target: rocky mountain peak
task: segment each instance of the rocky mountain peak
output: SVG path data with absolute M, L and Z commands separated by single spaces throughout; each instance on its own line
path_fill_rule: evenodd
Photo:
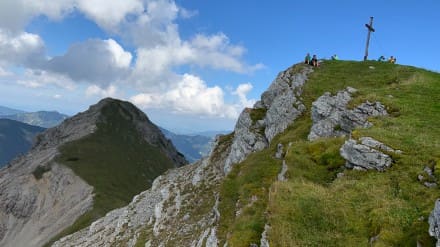
M 100 207 L 101 216 L 108 210 L 125 205 L 133 196 L 148 188 L 153 180 L 168 169 L 181 166 L 187 163 L 185 159 L 165 137 L 156 125 L 152 123 L 145 114 L 130 103 L 110 98 L 105 98 L 85 111 L 65 120 L 58 126 L 48 129 L 39 135 L 32 149 L 25 155 L 10 163 L 9 167 L 0 170 L 0 246 L 41 246 L 57 235 L 60 231 L 72 225 L 80 217 Z
M 71 141 L 76 140 L 95 132 L 99 125 L 108 124 L 115 125 L 115 131 L 125 131 L 117 128 L 116 124 L 112 121 L 129 121 L 133 127 L 141 134 L 145 141 L 152 145 L 160 148 L 172 160 L 180 166 L 187 163 L 183 155 L 179 154 L 170 141 L 166 139 L 157 126 L 153 124 L 143 112 L 129 102 L 110 98 L 104 98 L 96 104 L 89 107 L 89 109 L 63 121 L 60 125 L 49 129 L 39 135 L 33 149 L 40 150 L 51 147 L 55 147 Z

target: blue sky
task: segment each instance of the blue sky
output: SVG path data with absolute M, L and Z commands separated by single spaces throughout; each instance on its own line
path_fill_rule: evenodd
M 210 130 L 232 130 L 236 119 L 243 108 L 252 106 L 280 71 L 302 60 L 307 51 L 325 59 L 336 53 L 343 60 L 363 60 L 367 30 L 364 26 L 373 15 L 376 32 L 371 37 L 369 59 L 377 59 L 381 54 L 387 57 L 395 55 L 398 63 L 439 71 L 440 17 L 440 1 L 434 0 L 406 1 L 388 0 L 357 1 L 339 0 L 296 1 L 278 0 L 269 1 L 143 0 L 59 0 L 55 1 L 19 0 L 1 0 L 0 8 L 0 105 L 31 111 L 42 110 L 55 110 L 72 115 L 84 110 L 104 97 L 113 97 L 131 101 L 147 113 L 151 120 L 161 126 L 177 132 L 192 132 Z

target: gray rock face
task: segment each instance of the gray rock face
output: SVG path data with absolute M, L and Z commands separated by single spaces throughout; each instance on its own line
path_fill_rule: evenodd
M 144 246 L 189 246 L 193 247 L 200 246 L 205 242 L 205 246 L 219 246 L 216 234 L 218 221 L 221 216 L 218 209 L 219 199 L 216 191 L 220 180 L 223 176 L 223 161 L 227 152 L 215 155 L 220 155 L 219 159 L 212 159 L 215 149 L 211 155 L 191 165 L 171 170 L 155 179 L 152 188 L 134 197 L 131 203 L 127 206 L 110 212 L 104 217 L 96 221 L 90 226 L 71 235 L 65 237 L 54 243 L 53 247 L 79 247 L 98 246 L 102 247 L 121 246 L 133 247 L 137 244 Z M 148 236 L 143 241 L 141 236 Z
M 306 66 L 299 72 L 294 72 L 294 66 L 278 74 L 277 78 L 273 81 L 268 90 L 263 93 L 260 101 L 255 104 L 253 109 L 246 109 L 241 113 L 234 130 L 234 138 L 230 154 L 226 160 L 225 165 L 224 172 L 227 173 L 231 170 L 232 165 L 243 161 L 250 153 L 261 150 L 267 147 L 275 136 L 285 130 L 297 117 L 301 115 L 305 108 L 304 104 L 300 101 L 300 96 L 302 92 L 302 87 L 307 79 L 307 75 L 314 70 L 310 67 Z M 254 110 L 265 110 L 265 116 L 261 119 L 254 122 L 251 118 L 251 112 Z
M 374 169 L 379 171 L 383 171 L 391 166 L 392 160 L 390 156 L 379 151 L 362 143 L 358 144 L 356 140 L 352 139 L 348 139 L 340 149 L 340 153 L 343 158 L 347 160 L 346 165 L 347 168 L 360 169 L 360 170 L 364 169 L 369 170 Z
M 244 160 L 247 156 L 249 154 L 253 152 L 262 150 L 268 146 L 267 140 L 263 134 L 258 130 L 258 126 L 254 125 L 250 116 L 250 110 L 246 110 L 242 112 L 237 121 L 234 132 L 234 140 L 231 147 L 231 152 L 225 163 L 224 173 L 228 173 L 231 169 L 233 164 L 238 163 Z
M 54 162 L 54 158 L 58 153 L 57 148 L 63 144 L 83 137 L 92 133 L 96 130 L 96 121 L 99 115 L 96 108 L 92 107 L 91 111 L 87 111 L 67 120 L 56 128 L 48 129 L 37 137 L 36 143 L 29 153 L 11 163 L 9 167 L 0 170 L 0 228 L 2 233 L 0 237 L 0 246 L 41 246 L 62 230 L 73 223 L 77 218 L 91 208 L 93 200 L 93 188 L 76 175 L 69 169 Z M 43 174 L 41 179 L 36 179 L 33 172 L 39 167 L 50 167 L 50 171 Z
M 356 92 L 356 89 L 348 87 L 344 90 L 340 91 L 334 96 L 327 92 L 312 103 L 312 107 L 311 112 L 313 124 L 308 137 L 309 140 L 314 140 L 321 137 L 334 137 L 348 134 L 357 127 L 369 127 L 372 125 L 367 120 L 368 117 L 375 116 L 382 116 L 387 115 L 385 107 L 379 102 L 372 103 L 367 101 L 353 109 L 348 109 L 347 106 L 348 102 L 352 99 L 351 95 Z
M 440 247 L 440 199 L 437 199 L 435 203 L 435 204 L 434 208 L 429 217 L 429 232 L 430 236 L 435 237 L 437 240 L 436 246 L 439 247 Z
M 22 158 L 9 169 L 4 169 L 0 171 L 0 245 L 5 247 L 9 246 L 13 247 L 18 246 L 41 246 L 67 226 L 71 225 L 77 218 L 88 210 L 92 205 L 92 196 L 93 188 L 87 184 L 69 169 L 55 163 L 51 165 L 51 170 L 43 175 L 41 179 L 37 180 L 32 173 L 36 167 L 53 159 L 57 152 L 55 148 L 51 148 L 46 150 L 41 150 L 37 152 L 32 152 Z

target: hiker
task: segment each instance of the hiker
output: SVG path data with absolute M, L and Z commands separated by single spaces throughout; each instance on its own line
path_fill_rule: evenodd
M 308 55 L 306 55 L 304 63 L 307 64 L 311 65 L 311 57 L 309 53 L 306 54 Z
M 392 55 L 388 61 L 393 64 L 397 63 L 396 62 L 396 58 L 393 56 Z
M 331 55 L 331 60 L 339 60 L 338 56 L 335 54 L 332 56 Z
M 386 60 L 384 56 L 382 54 L 378 59 L 379 62 L 384 62 Z
M 314 54 L 311 61 L 311 65 L 315 66 L 313 67 L 318 67 L 319 66 L 317 56 L 315 55 Z

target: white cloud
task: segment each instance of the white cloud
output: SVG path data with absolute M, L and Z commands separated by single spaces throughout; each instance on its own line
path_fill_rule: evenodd
M 61 99 L 62 97 L 62 95 L 58 94 L 53 95 L 53 98 L 56 99 Z
M 76 88 L 75 84 L 70 78 L 60 74 L 42 70 L 27 69 L 24 74 L 20 76 L 17 80 L 17 84 L 22 85 L 29 88 L 41 88 L 47 86 L 54 86 L 72 91 Z
M 13 65 L 15 64 L 28 66 L 32 67 L 42 63 L 44 60 L 44 43 L 38 35 L 25 32 L 22 32 L 18 34 L 14 34 L 0 29 L 0 64 L 6 64 Z
M 7 30 L 13 32 L 21 32 L 26 24 L 33 18 L 40 15 L 45 15 L 51 19 L 58 20 L 64 17 L 64 16 L 72 11 L 75 5 L 73 0 L 59 0 L 55 1 L 35 0 L 0 0 L 0 29 Z
M 252 99 L 247 99 L 247 94 L 251 91 L 253 87 L 252 84 L 248 83 L 244 83 L 246 84 L 240 84 L 237 88 L 232 94 L 238 96 L 240 101 L 240 105 L 244 107 L 251 107 L 255 104 L 256 100 Z
M 219 86 L 208 87 L 204 81 L 194 75 L 184 74 L 181 79 L 174 88 L 172 88 L 165 92 L 148 93 L 144 93 L 136 95 L 131 98 L 131 101 L 137 105 L 145 109 L 150 108 L 168 108 L 177 113 L 186 114 L 197 114 L 202 115 L 233 118 L 237 116 L 237 112 L 235 108 L 229 105 L 225 104 L 224 99 L 223 91 Z
M 96 85 L 92 85 L 87 88 L 85 93 L 87 97 L 95 96 L 99 96 L 100 98 L 107 97 L 116 97 L 118 93 L 117 87 L 113 85 L 111 85 L 104 89 Z
M 48 70 L 66 75 L 78 82 L 98 83 L 106 86 L 110 83 L 126 77 L 129 73 L 129 67 L 131 62 L 132 56 L 129 52 L 125 51 L 116 41 L 111 39 L 107 40 L 89 40 L 82 43 L 75 44 L 71 46 L 65 55 L 52 58 L 45 67 Z
M 78 9 L 95 22 L 101 27 L 109 31 L 116 31 L 120 23 L 124 21 L 126 16 L 130 14 L 138 15 L 144 11 L 143 4 L 141 0 L 114 0 L 110 1 L 106 0 L 76 0 Z
M 13 74 L 0 66 L 0 77 L 3 77 L 12 75 Z
M 84 93 L 88 96 L 112 97 L 134 85 L 143 92 L 132 97 L 132 101 L 147 108 L 171 109 L 179 113 L 232 118 L 236 117 L 243 107 L 251 105 L 254 101 L 246 98 L 246 94 L 253 88 L 251 84 L 240 84 L 232 94 L 237 96 L 239 104 L 226 104 L 224 92 L 219 86 L 208 86 L 202 79 L 193 75 L 175 73 L 176 68 L 187 65 L 210 68 L 238 73 L 249 73 L 262 68 L 262 64 L 249 65 L 242 59 L 247 50 L 244 46 L 233 44 L 227 35 L 222 33 L 210 34 L 195 34 L 189 39 L 185 39 L 179 34 L 178 18 L 190 18 L 198 13 L 194 10 L 188 10 L 176 4 L 174 0 L 59 0 L 55 1 L 37 0 L 0 0 L 0 75 L 5 74 L 1 68 L 10 65 L 28 69 L 16 82 L 26 87 L 39 88 L 52 85 L 72 90 L 77 83 L 86 83 L 90 85 Z M 60 20 L 74 12 L 78 12 L 94 22 L 106 32 L 122 40 L 136 51 L 136 58 L 120 44 L 113 39 L 102 40 L 94 39 L 71 45 L 64 55 L 47 58 L 44 42 L 39 35 L 25 32 L 24 27 L 32 18 L 42 15 L 46 16 L 51 20 Z
M 179 11 L 180 17 L 185 18 L 183 19 L 188 19 L 198 15 L 199 14 L 197 10 L 191 10 L 181 7 L 180 7 Z

